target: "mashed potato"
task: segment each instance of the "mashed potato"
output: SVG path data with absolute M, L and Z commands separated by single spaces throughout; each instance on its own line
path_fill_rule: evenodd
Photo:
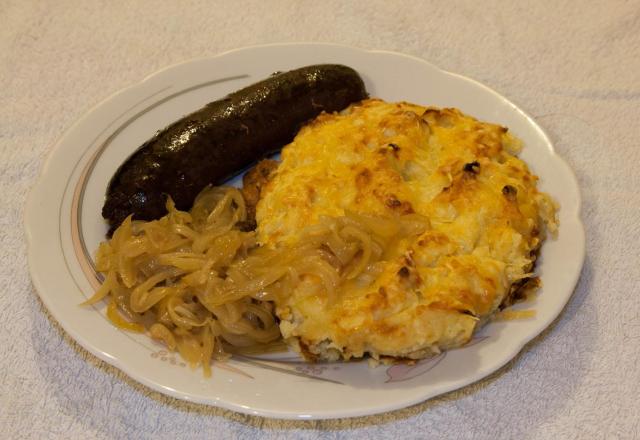
M 521 143 L 502 126 L 481 122 L 454 109 L 429 108 L 407 103 L 388 103 L 371 98 L 338 114 L 324 114 L 302 129 L 293 142 L 282 150 L 282 162 L 263 189 L 257 208 L 258 242 L 270 247 L 295 245 L 300 238 L 299 231 L 328 217 L 339 217 L 349 213 L 395 219 L 414 214 L 428 218 L 429 226 L 419 234 L 398 239 L 363 277 L 344 286 L 336 299 L 323 294 L 320 287 L 313 296 L 299 288 L 275 301 L 283 338 L 310 359 L 335 360 L 361 357 L 367 354 L 375 358 L 418 358 L 467 343 L 476 329 L 499 308 L 532 273 L 536 256 L 547 231 L 556 231 L 554 201 L 536 189 L 537 178 L 517 156 Z M 321 282 L 310 276 L 305 283 Z

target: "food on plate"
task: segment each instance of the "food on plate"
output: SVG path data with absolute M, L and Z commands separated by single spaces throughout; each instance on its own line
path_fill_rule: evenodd
M 508 304 L 533 275 L 534 262 L 547 230 L 554 232 L 556 228 L 554 201 L 536 189 L 537 178 L 516 155 L 522 145 L 505 127 L 479 121 L 454 109 L 437 109 L 406 103 L 389 103 L 373 99 L 356 104 L 337 114 L 322 114 L 303 128 L 281 154 L 282 161 L 262 190 L 256 213 L 258 243 L 267 249 L 296 248 L 309 239 L 303 232 L 309 227 L 330 228 L 335 240 L 351 233 L 360 243 L 353 258 L 366 261 L 352 278 L 339 269 L 335 272 L 341 279 L 336 289 L 328 290 L 323 276 L 306 276 L 285 295 L 274 297 L 283 338 L 309 360 L 332 360 L 358 358 L 368 355 L 375 359 L 417 359 L 467 343 L 474 332 L 504 304 Z M 344 218 L 365 218 L 369 228 L 348 232 L 329 226 L 328 220 Z M 419 219 L 422 226 L 402 235 L 396 234 L 407 217 Z M 341 256 L 328 244 L 327 262 Z
M 229 187 L 207 187 L 196 198 L 193 208 L 188 212 L 177 210 L 170 198 L 167 203 L 168 214 L 155 221 L 132 221 L 131 215 L 117 228 L 110 240 L 101 243 L 97 253 L 96 267 L 105 277 L 103 284 L 87 304 L 108 299 L 107 315 L 116 326 L 133 331 L 147 331 L 151 337 L 162 342 L 171 350 L 176 350 L 192 365 L 202 365 L 206 375 L 210 374 L 210 359 L 224 359 L 231 352 L 250 352 L 281 348 L 275 342 L 281 338 L 272 303 L 286 301 L 286 296 L 304 283 L 316 290 L 315 280 L 319 281 L 324 295 L 335 300 L 339 299 L 341 285 L 357 278 L 361 283 L 368 266 L 380 260 L 388 243 L 423 230 L 429 222 L 426 218 L 410 215 L 393 222 L 366 216 L 348 215 L 337 218 L 325 218 L 320 223 L 300 230 L 301 242 L 293 247 L 257 247 L 255 231 L 243 231 L 241 226 L 247 219 L 247 210 L 240 190 Z
M 255 247 L 255 233 L 241 231 L 237 225 L 247 220 L 244 200 L 238 188 L 208 187 L 198 195 L 190 212 L 178 211 L 170 198 L 167 202 L 168 213 L 160 219 L 148 222 L 132 220 L 132 216 L 127 217 L 115 231 L 111 239 L 100 244 L 96 257 L 96 269 L 105 275 L 105 279 L 98 291 L 87 303 L 92 304 L 107 298 L 108 302 L 107 314 L 113 323 L 122 328 L 134 331 L 147 331 L 151 337 L 162 342 L 171 350 L 177 350 L 186 361 L 193 365 L 202 365 L 206 375 L 210 374 L 210 359 L 220 359 L 227 356 L 222 343 L 237 347 L 249 347 L 259 344 L 268 344 L 280 339 L 280 334 L 271 303 L 259 301 L 264 277 L 269 277 L 268 266 L 252 266 L 248 255 Z
M 284 342 L 310 361 L 371 357 L 374 361 L 415 360 L 465 344 L 484 323 L 538 284 L 533 268 L 542 242 L 557 230 L 555 202 L 537 189 L 537 178 L 517 156 L 522 144 L 502 126 L 476 120 L 456 110 L 362 98 L 365 92 L 358 74 L 341 66 L 314 66 L 273 77 L 212 104 L 165 129 L 129 159 L 112 180 L 103 212 L 111 221 L 113 237 L 100 245 L 95 266 L 105 277 L 101 287 L 87 303 L 108 300 L 107 316 L 118 326 L 135 331 L 145 331 L 193 365 L 201 365 L 208 375 L 211 359 L 223 359 L 231 353 L 282 348 Z M 212 185 L 290 140 L 314 107 L 323 110 L 282 149 L 281 161 L 263 160 L 245 174 L 242 189 Z M 177 141 L 173 134 L 189 132 L 194 127 L 191 138 Z M 221 108 L 230 108 L 229 120 Z
M 328 64 L 309 66 L 283 73 L 277 73 L 266 79 L 209 104 L 171 124 L 142 145 L 117 171 L 110 182 L 102 214 L 110 225 L 110 234 L 127 217 L 132 214 L 136 220 L 150 220 L 159 218 L 166 213 L 165 204 L 167 195 L 171 196 L 178 209 L 189 209 L 198 193 L 208 184 L 219 184 L 257 160 L 277 150 L 292 140 L 300 126 L 320 113 L 341 110 L 351 103 L 363 99 L 367 96 L 363 81 L 353 69 L 340 65 Z

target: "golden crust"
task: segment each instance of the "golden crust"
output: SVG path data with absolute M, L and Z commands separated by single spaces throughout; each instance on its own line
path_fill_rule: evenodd
M 243 186 L 241 190 L 244 198 L 247 211 L 247 223 L 254 226 L 249 229 L 255 228 L 255 221 L 256 207 L 259 200 L 262 187 L 266 184 L 277 167 L 279 163 L 274 160 L 266 159 L 259 162 L 245 173 L 243 177 Z
M 331 302 L 323 295 L 303 295 L 295 291 L 287 298 L 279 301 L 276 308 L 284 337 L 302 350 L 309 359 L 330 359 L 358 357 L 368 354 L 374 357 L 420 358 L 440 350 L 462 345 L 470 339 L 479 322 L 484 322 L 529 274 L 546 228 L 545 222 L 555 228 L 553 202 L 536 188 L 537 179 L 516 155 L 520 142 L 499 125 L 480 122 L 454 109 L 428 108 L 407 103 L 388 103 L 372 99 L 353 106 L 340 114 L 324 114 L 302 129 L 294 141 L 283 150 L 281 164 L 264 188 L 257 208 L 258 238 L 264 245 L 294 244 L 301 227 L 318 222 L 321 216 L 340 216 L 350 212 L 394 218 L 415 212 L 429 218 L 432 226 L 417 238 L 401 240 L 385 260 L 376 279 L 364 286 L 351 283 L 343 288 L 337 301 Z

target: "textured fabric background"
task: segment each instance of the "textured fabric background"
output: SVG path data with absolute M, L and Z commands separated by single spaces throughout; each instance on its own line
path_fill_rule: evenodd
M 640 275 L 639 264 L 640 164 L 640 1 L 543 1 L 298 1 L 14 1 L 0 0 L 0 193 L 3 201 L 0 241 L 0 438 L 59 438 L 439 438 L 640 438 Z M 382 415 L 341 421 L 291 422 L 269 420 L 181 402 L 148 390 L 93 357 L 73 342 L 47 313 L 32 287 L 27 267 L 23 219 L 24 201 L 50 148 L 69 126 L 102 99 L 167 65 L 247 45 L 290 41 L 336 42 L 367 48 L 395 50 L 419 56 L 445 69 L 467 75 L 498 90 L 531 113 L 549 133 L 558 151 L 575 170 L 582 188 L 587 236 L 587 258 L 578 287 L 561 317 L 507 366 L 479 383 L 413 407 Z

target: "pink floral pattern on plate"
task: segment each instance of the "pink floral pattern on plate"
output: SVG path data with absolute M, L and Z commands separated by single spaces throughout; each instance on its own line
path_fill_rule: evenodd
M 388 378 L 384 383 L 399 382 L 410 380 L 422 375 L 428 372 L 437 366 L 446 356 L 448 352 L 443 352 L 435 356 L 421 360 L 412 365 L 406 364 L 396 364 L 389 367 L 386 372 Z M 467 347 L 478 344 L 489 337 L 487 336 L 477 336 L 464 346 Z

